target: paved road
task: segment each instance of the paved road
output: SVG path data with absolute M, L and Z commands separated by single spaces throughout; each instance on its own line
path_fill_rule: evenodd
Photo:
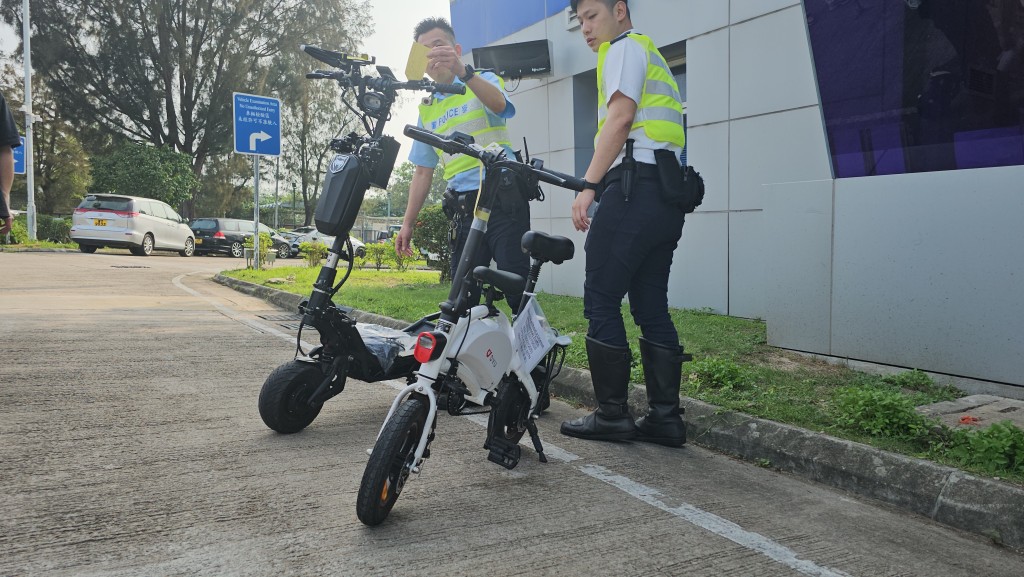
M 509 472 L 485 460 L 482 418 L 442 417 L 433 451 L 421 475 L 411 481 L 386 524 L 371 530 L 357 522 L 353 504 L 366 457 L 395 385 L 351 383 L 302 434 L 274 435 L 259 419 L 255 401 L 266 374 L 293 354 L 287 327 L 264 317 L 282 314 L 265 303 L 210 282 L 213 273 L 240 261 L 207 257 L 0 253 L 0 325 L 3 347 L 0 382 L 0 575 L 541 575 L 702 575 L 1017 576 L 1024 574 L 1024 557 L 926 520 L 691 446 L 677 450 L 639 444 L 588 443 L 558 435 L 558 423 L 579 411 L 557 401 L 540 424 L 552 461 L 541 465 L 527 449 L 518 467 Z

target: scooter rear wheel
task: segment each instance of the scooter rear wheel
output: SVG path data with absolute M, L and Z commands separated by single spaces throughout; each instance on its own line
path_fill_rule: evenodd
M 401 404 L 384 427 L 373 449 L 363 475 L 357 498 L 357 515 L 361 522 L 369 526 L 376 526 L 384 521 L 393 507 L 415 463 L 415 451 L 427 421 L 427 404 L 423 399 L 412 396 Z
M 308 401 L 324 378 L 322 371 L 314 364 L 292 360 L 278 367 L 269 375 L 260 392 L 258 405 L 261 417 L 266 425 L 273 430 L 285 434 L 295 433 L 305 428 L 318 416 L 323 405 L 310 406 Z

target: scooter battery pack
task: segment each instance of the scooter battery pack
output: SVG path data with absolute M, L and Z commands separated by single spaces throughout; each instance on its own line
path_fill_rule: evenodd
M 317 230 L 324 234 L 334 236 L 343 236 L 348 234 L 355 222 L 366 191 L 369 185 L 369 177 L 358 156 L 347 154 L 337 154 L 332 160 L 325 177 L 323 189 L 315 213 L 315 223 Z

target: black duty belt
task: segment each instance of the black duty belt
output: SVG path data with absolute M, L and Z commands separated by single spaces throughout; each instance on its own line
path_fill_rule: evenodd
M 635 165 L 637 176 L 641 178 L 659 178 L 658 165 L 638 162 Z M 606 186 L 619 181 L 622 179 L 623 168 L 621 164 L 608 171 L 604 179 Z

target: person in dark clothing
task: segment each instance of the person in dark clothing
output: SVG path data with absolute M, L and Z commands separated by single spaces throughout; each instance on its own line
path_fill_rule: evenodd
M 14 167 L 13 148 L 20 146 L 20 136 L 12 114 L 3 95 L 0 93 L 0 234 L 6 234 L 11 230 L 13 222 L 13 215 L 10 209 L 10 191 L 14 175 Z
M 685 357 L 668 310 L 668 281 L 673 255 L 681 236 L 686 208 L 673 203 L 658 168 L 680 172 L 679 157 L 685 143 L 682 106 L 677 85 L 666 62 L 651 40 L 633 30 L 627 2 L 620 0 L 573 0 L 586 42 L 598 55 L 597 71 L 599 106 L 595 152 L 584 177 L 587 185 L 572 204 L 572 219 L 576 230 L 587 231 L 583 313 L 589 322 L 586 346 L 598 409 L 586 417 L 561 423 L 562 434 L 592 440 L 638 440 L 676 447 L 685 444 L 685 428 L 681 415 L 679 392 L 682 363 Z M 621 310 L 622 300 L 628 293 L 632 318 L 641 327 L 640 350 L 650 409 L 647 415 L 634 423 L 627 402 L 632 353 L 627 342 Z M 604 191 L 592 221 L 587 215 L 601 186 Z

